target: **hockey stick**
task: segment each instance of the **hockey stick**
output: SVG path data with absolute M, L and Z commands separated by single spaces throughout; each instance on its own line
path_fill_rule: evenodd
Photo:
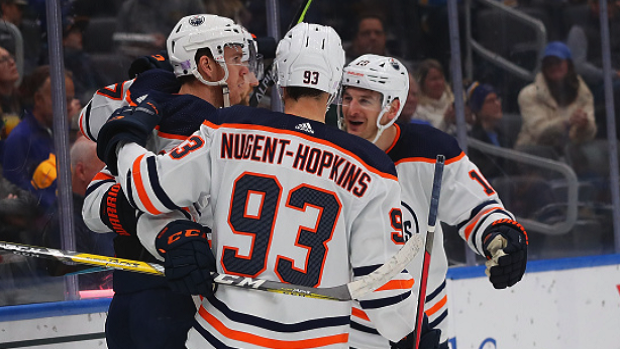
M 304 286 L 226 274 L 213 273 L 214 281 L 219 284 L 249 289 L 253 289 L 288 295 L 327 300 L 346 301 L 359 298 L 377 289 L 403 270 L 406 266 L 417 254 L 423 245 L 420 238 L 411 238 L 400 251 L 387 262 L 372 273 L 352 282 L 338 286 L 326 288 L 315 288 Z M 72 262 L 103 267 L 107 269 L 112 269 L 143 273 L 160 276 L 164 276 L 164 267 L 160 264 L 70 251 L 54 249 L 0 241 L 0 249 L 11 251 L 17 254 L 42 258 L 51 258 L 65 262 Z
M 428 274 L 431 256 L 431 252 L 433 247 L 434 236 L 441 186 L 444 162 L 445 160 L 445 155 L 437 155 L 435 167 L 429 212 L 428 219 L 428 223 L 425 246 L 423 261 L 423 267 L 420 282 L 420 286 L 418 296 L 418 301 L 416 317 L 416 324 L 415 331 L 416 335 L 413 349 L 417 349 L 419 346 L 421 335 L 421 329 L 423 321 L 426 292 L 428 278 Z
M 277 78 L 275 68 L 275 59 L 265 71 L 265 73 L 259 84 L 255 89 L 253 94 L 250 99 L 250 106 L 254 107 L 258 106 L 258 105 L 265 95 L 268 88 L 274 85 L 276 78 Z M 293 20 L 288 27 L 287 31 L 304 20 L 306 14 L 309 7 L 313 0 L 305 0 L 301 5 L 296 14 Z

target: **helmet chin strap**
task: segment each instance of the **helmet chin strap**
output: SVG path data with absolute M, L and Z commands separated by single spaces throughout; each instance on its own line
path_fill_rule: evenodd
M 377 133 L 373 140 L 372 139 L 372 143 L 376 143 L 385 129 L 389 128 L 393 123 L 394 119 L 386 124 L 387 125 L 381 125 L 381 120 L 384 114 L 390 110 L 391 106 L 391 104 L 387 104 L 381 111 L 377 117 L 376 125 L 378 129 Z
M 200 82 L 208 86 L 219 86 L 222 88 L 223 100 L 223 107 L 230 107 L 230 91 L 228 85 L 226 81 L 229 75 L 229 72 L 225 63 L 219 63 L 223 68 L 225 73 L 224 77 L 220 80 L 215 82 L 205 80 L 198 70 L 199 69 L 193 69 L 192 73 Z

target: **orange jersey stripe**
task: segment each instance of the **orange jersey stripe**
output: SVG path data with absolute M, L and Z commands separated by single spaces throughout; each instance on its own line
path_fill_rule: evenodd
M 496 210 L 500 210 L 500 208 L 498 207 L 493 207 L 485 210 L 481 212 L 477 215 L 475 220 L 468 224 L 464 231 L 464 235 L 466 240 L 470 240 L 468 239 L 477 223 L 483 215 L 492 211 Z
M 159 130 L 159 126 L 158 124 L 155 128 L 159 137 L 169 139 L 186 140 L 189 136 L 166 133 Z
M 81 132 L 83 136 L 92 141 L 93 141 L 87 134 L 84 129 L 83 126 L 84 112 L 81 112 L 79 116 L 78 124 Z
M 221 334 L 230 339 L 268 348 L 281 349 L 295 349 L 314 348 L 348 342 L 348 333 L 339 334 L 335 335 L 317 338 L 293 341 L 271 339 L 228 328 L 211 314 L 202 306 L 199 309 L 199 315 Z
M 96 174 L 91 181 L 102 180 L 106 180 L 113 179 L 115 178 L 111 175 L 103 172 L 100 172 Z
M 363 310 L 353 307 L 352 310 L 352 316 L 354 316 L 362 319 L 368 321 L 370 321 L 369 317 L 367 315 Z
M 425 314 L 429 317 L 431 316 L 441 309 L 447 302 L 447 295 L 446 295 L 438 302 L 433 306 L 427 310 L 426 309 Z
M 286 134 L 305 139 L 313 142 L 322 144 L 336 149 L 354 158 L 362 164 L 366 163 L 353 153 L 332 143 L 331 142 L 309 136 L 292 131 L 273 128 L 265 126 L 240 124 L 226 124 L 226 128 L 236 129 L 234 128 L 241 129 L 260 130 L 272 133 Z M 397 180 L 397 177 L 387 173 L 379 171 L 373 167 L 364 166 L 367 170 L 387 179 Z M 217 125 L 205 120 L 203 124 L 211 128 L 219 128 L 223 126 Z
M 388 282 L 379 288 L 374 291 L 377 291 L 391 290 L 404 289 L 411 289 L 414 284 L 414 279 L 409 279 L 411 280 L 392 280 Z
M 125 101 L 131 106 L 137 106 L 137 103 L 134 103 L 136 102 L 132 100 L 131 96 L 131 92 L 128 88 L 126 95 Z
M 430 163 L 434 164 L 436 161 L 436 159 L 423 157 L 412 157 L 410 158 L 404 158 L 396 162 L 395 165 L 398 165 L 402 163 L 409 162 L 423 162 Z M 445 161 L 445 165 L 447 165 L 451 164 L 460 160 L 465 156 L 465 152 L 461 152 L 458 156 L 448 159 Z
M 395 145 L 396 145 L 398 140 L 400 139 L 401 129 L 399 125 L 395 123 L 393 124 L 396 128 L 396 130 L 397 132 L 394 138 L 392 143 L 385 152 L 386 154 L 390 152 Z
M 150 214 L 154 215 L 158 215 L 162 213 L 156 209 L 150 200 L 145 190 L 140 169 L 140 161 L 144 158 L 145 154 L 138 157 L 134 162 L 132 166 L 132 171 L 134 179 L 135 187 L 139 197 L 145 208 Z

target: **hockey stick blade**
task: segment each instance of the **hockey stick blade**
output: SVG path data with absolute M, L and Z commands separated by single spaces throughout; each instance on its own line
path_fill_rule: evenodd
M 426 239 L 424 252 L 422 272 L 420 280 L 420 286 L 418 294 L 418 303 L 417 308 L 415 334 L 416 336 L 413 349 L 418 349 L 421 336 L 421 330 L 423 319 L 428 275 L 431 259 L 431 253 L 433 246 L 435 228 L 439 202 L 445 157 L 444 155 L 437 155 L 436 159 L 431 196 L 431 200 L 429 209 Z
M 265 94 L 269 87 L 273 86 L 277 78 L 275 68 L 275 59 L 267 68 L 264 75 L 259 84 L 255 89 L 250 99 L 249 105 L 253 107 L 257 107 L 258 105 L 265 95 Z M 295 16 L 289 25 L 287 31 L 299 23 L 303 21 L 308 10 L 313 0 L 305 0 L 301 5 L 298 10 Z
M 401 250 L 384 265 L 373 272 L 353 282 L 338 286 L 326 288 L 316 288 L 299 285 L 289 284 L 234 275 L 213 273 L 214 282 L 222 285 L 263 291 L 294 296 L 339 301 L 349 301 L 370 293 L 384 284 L 403 269 L 412 260 L 422 247 L 420 239 L 410 239 Z M 142 273 L 160 276 L 164 276 L 164 267 L 160 264 L 70 251 L 40 247 L 22 244 L 0 241 L 0 249 L 23 255 L 41 258 L 51 258 L 65 262 L 72 262 L 102 267 L 106 269 L 119 270 Z

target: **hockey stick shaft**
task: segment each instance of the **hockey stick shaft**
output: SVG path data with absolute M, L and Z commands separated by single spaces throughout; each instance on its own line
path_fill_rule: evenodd
M 415 334 L 416 336 L 413 349 L 419 348 L 421 334 L 421 330 L 423 322 L 425 302 L 429 268 L 431 259 L 431 252 L 433 248 L 434 235 L 436 224 L 438 208 L 445 157 L 439 154 L 436 159 L 430 205 L 428 219 L 428 223 L 423 260 L 422 274 L 421 274 L 417 308 Z
M 255 89 L 253 94 L 250 99 L 250 106 L 254 107 L 258 106 L 258 105 L 265 95 L 268 88 L 274 85 L 276 78 L 275 63 L 275 59 L 265 71 L 265 73 L 259 84 Z M 313 0 L 305 0 L 301 5 L 292 21 L 289 26 L 287 31 L 297 24 L 303 21 L 312 1 Z
M 383 266 L 379 268 L 374 272 L 358 280 L 343 285 L 327 288 L 315 288 L 304 286 L 257 279 L 234 275 L 212 273 L 214 280 L 217 284 L 295 296 L 338 301 L 348 301 L 369 293 L 387 282 L 397 273 L 404 269 L 406 265 L 419 251 L 421 244 L 420 239 L 410 239 L 404 247 Z M 0 249 L 23 255 L 41 258 L 50 258 L 66 262 L 72 262 L 96 266 L 111 270 L 121 270 L 148 274 L 160 276 L 164 276 L 164 267 L 159 264 L 126 259 L 55 249 L 34 246 L 0 241 Z

